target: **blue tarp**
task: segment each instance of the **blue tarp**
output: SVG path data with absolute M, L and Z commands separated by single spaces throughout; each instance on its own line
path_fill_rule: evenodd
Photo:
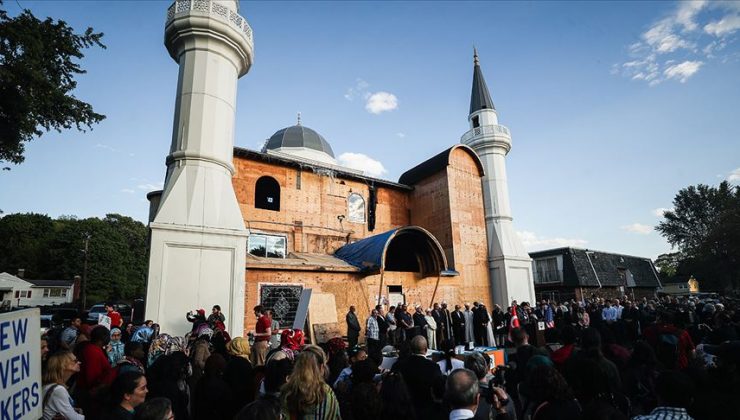
M 382 265 L 383 251 L 390 238 L 398 229 L 394 229 L 389 231 L 363 239 L 339 248 L 335 253 L 336 257 L 358 268 L 364 272 L 381 270 Z

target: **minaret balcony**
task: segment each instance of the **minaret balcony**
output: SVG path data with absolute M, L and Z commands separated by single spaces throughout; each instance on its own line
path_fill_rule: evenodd
M 509 129 L 502 125 L 484 125 L 486 126 L 475 127 L 464 134 L 461 138 L 460 142 L 467 145 L 475 149 L 479 147 L 496 146 L 504 147 L 508 151 L 511 147 L 511 137 Z
M 168 8 L 165 26 L 169 25 L 176 17 L 186 14 L 195 14 L 218 19 L 238 31 L 250 45 L 253 45 L 253 36 L 252 29 L 245 18 L 219 2 L 207 0 L 177 0 Z

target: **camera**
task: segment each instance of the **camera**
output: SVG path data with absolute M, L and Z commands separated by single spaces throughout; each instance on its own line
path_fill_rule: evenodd
M 505 365 L 497 365 L 494 373 L 494 377 L 489 381 L 489 387 L 494 387 L 494 386 L 498 387 L 505 388 L 506 382 L 506 372 L 511 371 L 515 368 L 511 365 L 507 364 Z

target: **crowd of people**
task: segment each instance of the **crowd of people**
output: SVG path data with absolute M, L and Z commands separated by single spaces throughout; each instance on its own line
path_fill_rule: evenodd
M 223 323 L 227 322 L 217 305 L 207 318 L 204 309 L 186 314 L 193 327 L 185 336 L 170 336 L 149 320 L 139 327 L 132 324 L 89 327 L 76 318 L 66 329 L 54 324 L 42 342 L 44 418 L 91 419 L 357 419 L 506 419 L 735 419 L 740 408 L 740 353 L 738 300 L 727 297 L 715 299 L 676 298 L 610 299 L 594 297 L 580 301 L 559 302 L 544 300 L 535 305 L 514 302 L 505 311 L 495 306 L 490 313 L 483 304 L 457 305 L 451 312 L 445 303 L 428 308 L 414 307 L 412 314 L 403 303 L 386 311 L 379 305 L 362 324 L 353 306 L 347 314 L 347 337 L 334 337 L 322 345 L 306 344 L 301 329 L 281 329 L 268 308 L 255 307 L 256 329 L 246 337 L 230 337 Z M 492 362 L 488 350 L 494 346 L 506 348 L 507 360 Z

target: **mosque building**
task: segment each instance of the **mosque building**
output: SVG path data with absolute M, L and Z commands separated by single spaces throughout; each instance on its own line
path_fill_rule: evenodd
M 247 73 L 252 63 L 252 30 L 239 13 L 238 1 L 203 2 L 197 10 L 192 2 L 176 1 L 169 9 L 164 41 L 180 68 L 173 138 L 164 190 L 150 194 L 152 239 L 146 309 L 148 318 L 159 320 L 164 332 L 187 328 L 184 315 L 188 310 L 220 303 L 233 336 L 255 329 L 252 308 L 259 304 L 272 309 L 282 327 L 291 327 L 303 290 L 310 289 L 309 321 L 318 329 L 325 323 L 345 333 L 344 315 L 351 304 L 356 306 L 359 319 L 365 319 L 374 305 L 418 304 L 425 308 L 438 301 L 455 305 L 479 300 L 490 308 L 495 304 L 506 305 L 512 300 L 531 301 L 534 297 L 532 263 L 513 229 L 504 158 L 511 148 L 510 130 L 500 124 L 475 53 L 468 131 L 450 147 L 403 173 L 397 182 L 376 178 L 338 164 L 329 141 L 301 122 L 274 132 L 259 152 L 233 146 L 233 120 L 235 116 L 236 79 Z M 207 115 L 218 115 L 219 121 L 210 121 Z

